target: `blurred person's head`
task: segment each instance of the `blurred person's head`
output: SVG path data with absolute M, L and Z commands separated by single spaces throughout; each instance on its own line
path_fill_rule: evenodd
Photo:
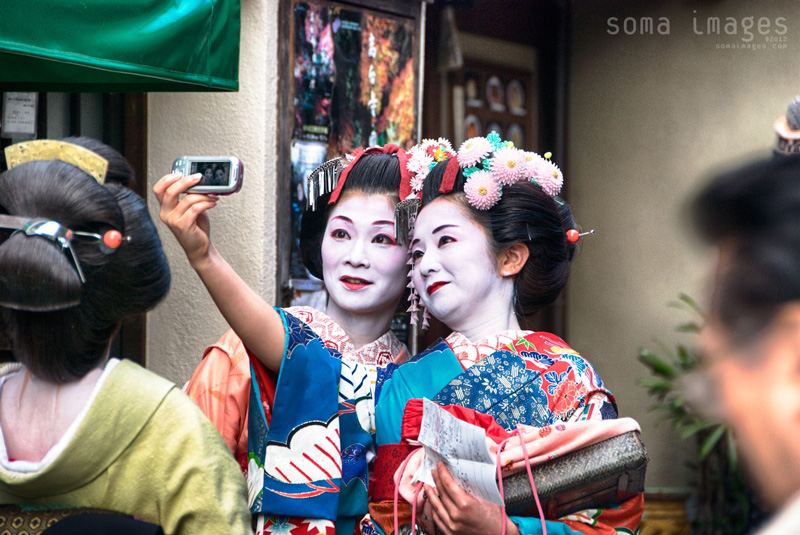
M 719 405 L 718 416 L 732 427 L 750 472 L 768 506 L 779 507 L 800 490 L 800 155 L 755 162 L 717 177 L 694 201 L 693 216 L 700 234 L 718 250 L 718 257 L 712 292 L 709 323 L 702 335 L 703 356 L 709 391 Z
M 58 230 L 58 235 L 36 235 L 25 230 L 0 229 L 0 323 L 11 344 L 12 354 L 35 376 L 48 381 L 61 383 L 81 378 L 105 360 L 110 342 L 124 317 L 150 310 L 166 295 L 170 284 L 170 271 L 157 233 L 144 202 L 132 191 L 112 181 L 102 185 L 76 165 L 59 160 L 38 160 L 19 164 L 0 175 L 0 213 L 26 225 L 48 222 L 49 228 Z M 109 231 L 117 231 L 123 238 L 117 247 L 107 247 L 103 239 Z

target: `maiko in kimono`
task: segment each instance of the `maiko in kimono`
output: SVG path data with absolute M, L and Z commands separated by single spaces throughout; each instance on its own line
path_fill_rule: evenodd
M 355 152 L 346 164 L 332 161 L 312 175 L 311 205 L 302 216 L 301 251 L 307 269 L 325 282 L 329 297 L 325 313 L 307 306 L 274 310 L 250 289 L 223 260 L 208 238 L 209 221 L 204 212 L 215 205 L 218 198 L 202 195 L 182 195 L 199 177 L 166 176 L 153 188 L 162 205 L 161 216 L 177 236 L 191 262 L 233 328 L 208 348 L 186 389 L 219 430 L 247 474 L 249 440 L 262 445 L 273 412 L 286 410 L 281 406 L 273 407 L 273 395 L 281 359 L 290 358 L 301 330 L 320 342 L 318 348 L 336 369 L 357 363 L 368 377 L 367 393 L 373 388 L 378 366 L 405 360 L 408 351 L 388 327 L 406 289 L 408 266 L 407 246 L 398 247 L 394 238 L 394 208 L 400 196 L 401 175 L 407 175 L 405 151 L 394 145 Z M 274 516 L 293 514 L 291 509 L 261 508 L 262 501 L 253 494 L 250 508 L 262 530 L 273 525 L 293 525 L 317 533 L 333 530 L 333 521 L 296 518 Z M 271 371 L 253 358 L 252 365 L 242 338 L 254 353 L 274 355 L 279 365 Z M 336 492 L 303 489 L 298 494 L 323 494 L 339 504 L 341 483 L 336 482 Z M 366 501 L 366 471 L 360 486 L 352 485 L 361 502 Z M 313 407 L 321 401 L 313 396 L 306 402 L 291 399 L 289 405 Z M 278 447 L 272 459 L 276 475 L 284 458 Z M 296 441 L 315 431 L 313 426 L 296 436 Z M 251 406 L 251 373 L 256 397 Z M 353 455 L 366 456 L 366 448 L 361 448 Z M 256 411 L 259 417 L 254 423 L 250 417 Z M 306 386 L 314 383 L 310 375 Z M 312 375 L 323 370 L 308 370 Z
M 412 311 L 421 305 L 455 332 L 407 363 L 382 367 L 374 389 L 368 389 L 367 373 L 357 365 L 346 366 L 326 355 L 315 335 L 286 316 L 287 358 L 281 363 L 271 422 L 257 432 L 267 440 L 251 450 L 250 490 L 266 507 L 336 519 L 340 533 L 351 533 L 345 519 L 358 518 L 361 533 L 392 533 L 395 521 L 408 525 L 414 512 L 407 501 L 398 502 L 395 484 L 404 461 L 416 450 L 412 427 L 419 401 L 427 398 L 475 423 L 500 425 L 507 433 L 519 427 L 538 433 L 560 432 L 575 423 L 617 418 L 616 403 L 591 365 L 556 335 L 522 330 L 518 321 L 555 300 L 566 283 L 579 235 L 568 206 L 556 196 L 563 180 L 559 169 L 547 159 L 518 150 L 495 135 L 467 140 L 456 154 L 445 140 L 429 141 L 411 150 L 407 165 L 412 174 L 412 196 L 423 200 L 411 241 Z M 507 518 L 502 507 L 475 499 L 459 487 L 442 464 L 432 473 L 437 486 L 425 486 L 415 521 L 427 530 L 448 533 L 562 533 L 607 534 L 637 531 L 643 504 L 641 495 L 614 506 L 580 512 L 552 521 L 523 517 Z M 365 481 L 366 457 L 352 454 L 371 448 L 367 435 L 372 433 L 377 456 L 369 487 L 368 513 L 349 488 L 354 480 Z M 298 526 L 284 524 L 273 529 L 291 532 Z M 269 369 L 277 364 L 258 356 Z M 250 405 L 257 408 L 258 391 Z M 249 421 L 265 422 L 263 415 Z

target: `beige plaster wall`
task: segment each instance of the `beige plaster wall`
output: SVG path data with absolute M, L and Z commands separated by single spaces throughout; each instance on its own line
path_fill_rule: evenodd
M 666 305 L 682 291 L 703 300 L 709 254 L 694 241 L 683 216 L 686 201 L 708 177 L 711 170 L 757 154 L 767 156 L 776 139 L 771 125 L 800 90 L 800 62 L 797 55 L 800 31 L 796 0 L 759 3 L 726 0 L 708 3 L 673 1 L 659 2 L 574 2 L 568 106 L 568 195 L 577 218 L 585 229 L 596 228 L 596 236 L 586 239 L 575 265 L 568 295 L 569 341 L 593 362 L 611 390 L 616 394 L 621 414 L 639 419 L 652 460 L 647 474 L 650 489 L 685 487 L 692 476 L 683 466 L 686 448 L 667 424 L 654 427 L 656 417 L 647 410 L 652 401 L 635 382 L 648 373 L 636 359 L 639 346 L 655 347 L 654 340 L 692 342 L 691 336 L 674 334 L 673 328 L 688 317 Z M 754 43 L 766 45 L 767 49 L 717 49 L 717 44 L 745 44 L 741 21 L 749 16 L 770 18 L 774 38 L 776 17 L 785 17 L 787 49 L 774 49 L 754 27 Z M 707 35 L 704 25 L 710 16 L 733 17 L 739 25 L 739 35 Z M 641 16 L 669 19 L 669 35 L 641 35 Z M 637 19 L 636 35 L 626 35 L 622 24 L 627 16 Z M 609 35 L 608 17 L 618 17 L 619 35 Z M 694 18 L 702 35 L 695 34 Z
M 276 295 L 275 282 L 276 250 L 275 230 L 276 146 L 276 98 L 278 71 L 277 40 L 278 0 L 242 0 L 239 91 L 235 93 L 151 93 L 148 98 L 148 180 L 150 191 L 148 202 L 153 216 L 159 223 L 160 234 L 172 268 L 172 289 L 165 302 L 147 317 L 147 367 L 179 384 L 185 382 L 201 359 L 203 350 L 226 330 L 227 326 L 168 228 L 158 220 L 158 204 L 152 192 L 152 186 L 160 177 L 169 172 L 174 158 L 181 155 L 237 155 L 245 164 L 243 189 L 236 194 L 223 199 L 210 214 L 213 242 L 233 267 L 253 288 L 273 303 Z

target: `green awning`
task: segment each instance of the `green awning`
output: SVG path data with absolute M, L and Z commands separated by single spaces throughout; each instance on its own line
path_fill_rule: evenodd
M 0 0 L 0 91 L 118 92 L 173 91 L 238 91 L 238 73 L 240 18 L 240 0 Z

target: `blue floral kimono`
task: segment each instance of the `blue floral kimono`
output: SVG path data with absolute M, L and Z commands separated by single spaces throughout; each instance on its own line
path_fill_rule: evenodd
M 461 405 L 492 416 L 508 431 L 520 424 L 543 427 L 560 420 L 616 417 L 616 405 L 591 365 L 557 337 L 544 333 L 531 333 L 495 348 L 475 361 L 467 363 L 451 339 L 438 341 L 429 349 L 402 365 L 391 364 L 379 370 L 374 392 L 367 372 L 362 365 L 348 365 L 339 361 L 303 323 L 286 314 L 287 350 L 278 380 L 271 423 L 268 428 L 262 414 L 252 414 L 260 407 L 257 381 L 253 380 L 250 420 L 250 496 L 257 495 L 250 512 L 335 520 L 338 533 L 350 535 L 358 521 L 362 530 L 381 532 L 380 526 L 364 518 L 368 511 L 368 463 L 377 447 L 400 443 L 403 412 L 409 399 L 428 398 L 442 405 Z M 523 533 L 536 533 L 540 522 L 514 518 Z M 598 524 L 599 511 L 594 518 L 578 519 L 574 523 Z M 555 533 L 575 533 L 564 524 L 557 523 Z M 389 471 L 383 469 L 380 483 L 385 487 Z M 642 506 L 632 513 L 637 526 Z M 341 453 L 339 464 L 334 457 L 337 451 Z M 603 529 L 584 533 L 605 533 Z

